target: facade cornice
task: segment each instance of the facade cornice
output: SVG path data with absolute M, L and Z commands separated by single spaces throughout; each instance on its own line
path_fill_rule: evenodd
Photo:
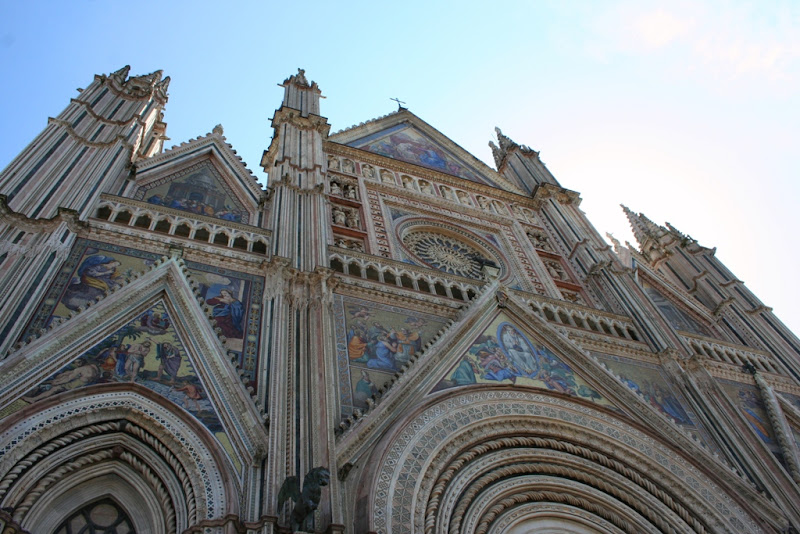
M 300 110 L 295 109 L 285 106 L 283 106 L 275 111 L 272 120 L 272 127 L 276 129 L 283 124 L 288 124 L 300 130 L 308 131 L 313 130 L 319 132 L 323 138 L 327 136 L 330 129 L 327 118 L 314 114 L 302 115 Z
M 391 185 L 380 183 L 370 183 L 367 188 L 380 192 L 385 200 L 401 207 L 408 207 L 408 197 L 420 202 L 414 206 L 421 209 L 435 210 L 438 217 L 443 216 L 442 207 L 454 217 L 463 222 L 465 214 L 471 216 L 471 223 L 496 231 L 498 226 L 508 226 L 516 220 L 512 215 L 505 216 L 487 212 L 474 206 L 466 206 L 447 199 L 405 189 L 399 189 Z M 486 223 L 494 223 L 494 228 Z
M 339 283 L 336 288 L 335 293 L 337 294 L 381 302 L 390 302 L 394 305 L 401 305 L 405 308 L 416 311 L 428 313 L 441 314 L 447 318 L 453 318 L 464 305 L 464 301 L 459 301 L 434 297 L 430 295 L 377 283 L 371 283 L 365 280 L 342 275 L 335 278 Z
M 379 269 L 387 267 L 393 267 L 396 271 L 401 272 L 415 273 L 428 278 L 436 278 L 449 281 L 455 283 L 480 288 L 486 284 L 485 280 L 480 280 L 459 276 L 435 269 L 423 266 L 419 266 L 402 261 L 389 259 L 381 256 L 372 255 L 329 245 L 328 249 L 331 254 L 336 254 L 342 259 L 346 259 L 351 258 L 361 260 L 366 265 L 372 264 Z
M 410 163 L 377 154 L 358 148 L 348 146 L 331 141 L 324 141 L 324 147 L 326 154 L 348 157 L 376 166 L 415 176 L 429 181 L 454 187 L 496 199 L 502 199 L 507 201 L 511 204 L 516 204 L 533 209 L 530 196 L 512 191 L 508 191 L 498 187 L 480 183 Z

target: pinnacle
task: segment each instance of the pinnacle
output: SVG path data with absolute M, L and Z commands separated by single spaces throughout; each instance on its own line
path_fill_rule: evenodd
M 496 167 L 498 170 L 502 164 L 504 156 L 504 151 L 501 150 L 493 141 L 489 141 L 488 145 L 491 148 L 493 157 L 495 161 Z
M 658 226 L 642 214 L 636 214 L 622 203 L 621 206 L 628 219 L 634 235 L 640 247 L 644 247 L 645 243 L 651 239 L 657 239 L 658 231 L 657 233 Z
M 518 147 L 516 143 L 508 137 L 504 135 L 499 127 L 495 127 L 495 131 L 498 139 L 499 145 L 501 150 L 505 152 L 511 148 Z

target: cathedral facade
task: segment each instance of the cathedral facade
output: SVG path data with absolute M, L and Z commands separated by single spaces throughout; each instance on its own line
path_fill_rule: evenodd
M 800 531 L 800 341 L 705 247 L 667 223 L 664 227 L 624 207 L 638 244 L 606 243 L 580 209 L 581 195 L 560 185 L 531 148 L 517 144 L 498 130 L 492 169 L 405 108 L 333 134 L 320 108 L 321 90 L 300 71 L 283 82 L 284 98 L 272 119 L 274 133 L 260 163 L 270 179 L 264 189 L 225 140 L 222 127 L 165 151 L 167 84 L 161 73 L 130 77 L 128 67 L 93 79 L 0 176 L 0 533 L 177 533 L 261 534 L 300 531 L 327 533 L 784 533 Z

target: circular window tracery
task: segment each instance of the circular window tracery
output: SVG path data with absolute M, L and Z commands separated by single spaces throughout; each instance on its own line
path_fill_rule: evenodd
M 423 263 L 433 268 L 451 274 L 476 279 L 483 279 L 483 266 L 497 266 L 497 261 L 489 254 L 472 244 L 461 240 L 451 235 L 425 228 L 420 228 L 405 232 L 401 239 L 406 248 Z

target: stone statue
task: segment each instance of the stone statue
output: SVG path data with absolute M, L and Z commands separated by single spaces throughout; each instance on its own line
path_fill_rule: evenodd
M 331 170 L 338 170 L 339 168 L 339 159 L 333 156 L 329 156 L 328 159 L 328 169 Z
M 342 196 L 341 195 L 341 189 L 338 183 L 334 181 L 330 181 L 330 191 L 332 195 Z
M 390 184 L 394 184 L 396 183 L 394 177 L 394 176 L 391 172 L 386 170 L 382 170 L 381 173 L 381 179 L 383 183 Z
M 357 195 L 356 188 L 353 186 L 347 186 L 346 189 L 346 196 L 348 199 L 357 200 Z
M 328 469 L 323 467 L 317 467 L 310 470 L 304 477 L 302 491 L 300 490 L 298 476 L 291 476 L 286 478 L 279 492 L 278 499 L 278 512 L 282 510 L 284 504 L 291 498 L 295 504 L 290 517 L 291 522 L 290 527 L 293 533 L 300 530 L 307 531 L 313 531 L 313 519 L 314 511 L 318 508 L 321 497 L 321 487 L 330 484 L 330 473 Z
M 342 170 L 345 172 L 350 173 L 354 173 L 355 168 L 354 165 L 353 161 L 348 159 L 344 159 L 342 163 Z
M 373 179 L 375 176 L 375 172 L 373 167 L 368 165 L 364 165 L 363 167 L 362 165 L 362 174 L 367 178 Z
M 336 207 L 332 209 L 333 220 L 334 224 L 344 226 L 346 222 L 346 216 L 345 211 L 340 208 Z
M 359 222 L 357 214 L 353 211 L 349 211 L 346 216 L 346 223 L 347 227 L 352 228 L 359 228 Z
M 421 192 L 427 194 L 433 194 L 432 188 L 430 183 L 426 181 L 422 180 L 420 180 L 419 184 Z

